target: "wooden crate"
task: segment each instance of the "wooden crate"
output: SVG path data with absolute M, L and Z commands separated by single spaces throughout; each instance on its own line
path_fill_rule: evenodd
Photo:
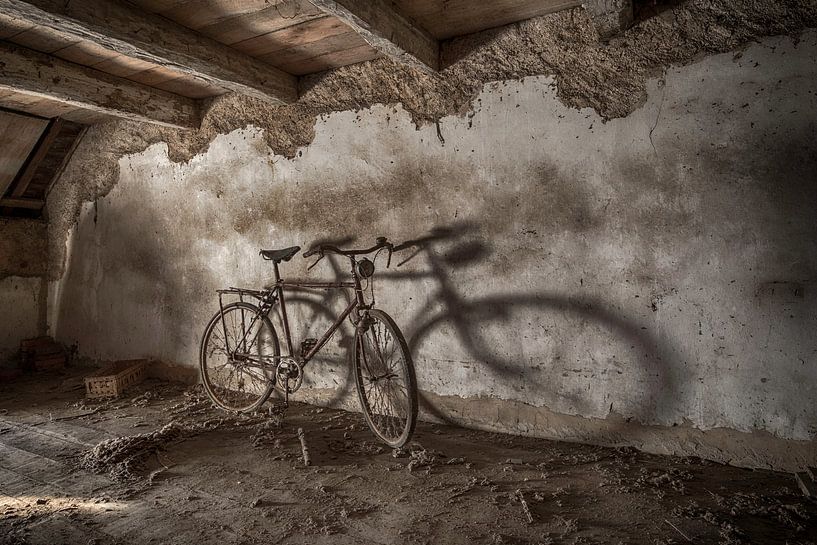
M 30 369 L 32 368 L 38 371 L 50 371 L 64 368 L 67 360 L 65 352 L 62 346 L 50 337 L 46 336 L 34 338 L 21 341 L 21 363 L 23 368 Z
M 66 357 L 64 353 L 58 353 L 44 356 L 38 356 L 34 361 L 34 368 L 38 371 L 49 371 L 63 369 L 66 363 Z
M 117 362 L 107 365 L 85 378 L 86 394 L 87 398 L 117 397 L 130 387 L 141 382 L 145 377 L 146 360 L 130 360 Z

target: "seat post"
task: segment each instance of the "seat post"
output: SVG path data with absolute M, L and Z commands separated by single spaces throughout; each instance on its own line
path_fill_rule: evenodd
M 275 261 L 273 262 L 274 266 L 274 270 L 275 280 L 277 284 L 280 280 L 280 276 L 279 272 L 278 263 Z

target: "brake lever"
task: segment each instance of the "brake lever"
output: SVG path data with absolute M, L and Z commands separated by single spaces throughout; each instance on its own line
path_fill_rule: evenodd
M 313 268 L 324 258 L 324 254 L 321 252 L 317 260 L 310 265 L 307 270 L 308 271 L 309 271 Z
M 387 247 L 388 251 L 387 268 L 390 268 L 390 264 L 392 256 L 392 251 L 393 253 L 392 246 L 390 245 Z

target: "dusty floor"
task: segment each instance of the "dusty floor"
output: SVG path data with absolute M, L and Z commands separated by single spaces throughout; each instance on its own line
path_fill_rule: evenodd
M 80 368 L 65 374 L 28 377 L 0 387 L 0 543 L 94 543 L 437 543 L 585 543 L 639 544 L 674 543 L 817 543 L 817 504 L 802 498 L 790 474 L 739 469 L 698 460 L 645 455 L 637 452 L 513 437 L 420 423 L 411 449 L 398 454 L 375 444 L 360 415 L 300 405 L 240 419 L 214 410 L 198 388 L 149 380 L 120 400 L 103 403 L 84 402 Z M 301 426 L 306 434 L 313 466 L 304 468 L 296 432 Z

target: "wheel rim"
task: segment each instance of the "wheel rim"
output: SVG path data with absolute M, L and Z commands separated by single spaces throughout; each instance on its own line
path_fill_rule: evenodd
M 279 348 L 274 329 L 269 321 L 263 318 L 255 318 L 254 310 L 241 307 L 233 307 L 224 310 L 224 326 L 219 313 L 211 323 L 202 350 L 202 373 L 204 383 L 216 404 L 228 410 L 244 411 L 252 408 L 266 397 L 274 375 L 275 361 L 274 357 L 279 355 Z
M 389 445 L 399 445 L 409 429 L 412 416 L 410 386 L 410 381 L 406 356 L 401 342 L 388 324 L 376 317 L 372 316 L 372 322 L 368 329 L 360 333 L 356 345 L 358 365 L 356 367 L 358 386 L 362 403 L 373 431 Z

